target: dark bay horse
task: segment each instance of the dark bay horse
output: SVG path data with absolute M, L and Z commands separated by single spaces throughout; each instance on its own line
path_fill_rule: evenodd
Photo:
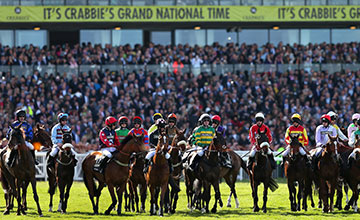
M 306 166 L 306 162 L 302 156 L 299 151 L 302 146 L 298 139 L 300 134 L 294 134 L 290 135 L 291 140 L 290 145 L 290 152 L 288 157 L 284 165 L 284 169 L 289 191 L 289 196 L 291 211 L 301 211 L 300 203 L 302 198 L 302 206 L 305 211 L 307 210 L 307 203 L 306 199 L 309 192 L 307 191 L 311 186 L 311 180 L 309 177 L 311 171 L 309 167 Z M 297 182 L 299 187 L 296 195 L 296 187 L 295 182 Z M 297 202 L 295 201 L 297 197 Z
M 165 156 L 167 153 L 167 139 L 166 141 L 163 135 L 159 135 L 159 139 L 157 147 L 153 159 L 153 163 L 149 167 L 148 172 L 145 174 L 146 178 L 147 184 L 149 188 L 151 196 L 150 203 L 150 215 L 156 215 L 156 209 L 159 192 L 160 193 L 160 197 L 159 216 L 163 216 L 163 210 L 165 194 L 167 190 L 168 186 L 168 181 L 170 173 L 168 164 L 167 160 Z
M 175 135 L 170 148 L 169 153 L 171 157 L 171 161 L 173 169 L 173 172 L 171 173 L 172 177 L 177 185 L 180 187 L 180 180 L 182 169 L 182 162 L 181 153 L 185 150 L 186 146 L 186 143 L 185 130 L 181 130 L 183 131 L 176 131 L 176 135 Z M 174 214 L 177 206 L 178 196 L 178 192 L 176 192 L 172 189 L 170 194 L 169 207 L 169 211 Z
M 106 183 L 112 199 L 112 202 L 108 208 L 105 212 L 106 215 L 109 215 L 111 211 L 115 208 L 117 201 L 114 189 L 116 186 L 116 191 L 119 201 L 117 212 L 119 216 L 121 213 L 122 198 L 129 176 L 129 163 L 132 153 L 137 153 L 146 151 L 145 146 L 143 142 L 144 135 L 138 136 L 132 135 L 128 135 L 122 142 L 120 146 L 118 147 L 118 151 L 113 153 L 113 158 L 107 165 L 103 173 L 95 172 L 93 168 L 97 158 L 102 156 L 102 153 L 97 151 L 89 154 L 84 160 L 82 164 L 82 168 L 84 173 L 84 182 L 89 192 L 89 196 L 93 207 L 94 214 L 98 214 L 99 199 L 102 190 Z M 94 179 L 96 179 L 99 183 L 97 188 Z M 95 204 L 94 197 L 96 197 L 96 202 Z
M 267 155 L 268 148 L 270 147 L 268 138 L 266 135 L 267 129 L 262 133 L 259 128 L 256 139 L 257 145 L 260 149 L 255 155 L 255 161 L 252 165 L 252 167 L 249 171 L 250 185 L 251 183 L 253 202 L 254 202 L 253 209 L 254 212 L 258 212 L 260 209 L 258 205 L 258 186 L 262 183 L 264 184 L 263 199 L 263 204 L 262 209 L 265 214 L 267 212 L 266 203 L 267 205 L 267 200 L 268 188 L 270 187 L 271 190 L 274 191 L 278 188 L 278 185 L 272 177 L 272 170 L 271 165 Z
M 329 134 L 329 139 L 328 143 L 324 147 L 324 149 L 320 157 L 317 165 L 319 169 L 319 177 L 320 197 L 323 204 L 323 212 L 333 212 L 333 203 L 334 195 L 337 184 L 339 173 L 339 166 L 336 160 L 335 148 L 337 137 L 331 137 Z M 330 204 L 328 203 L 330 198 Z
M 55 192 L 56 186 L 58 186 L 60 195 L 60 199 L 58 208 L 58 212 L 66 213 L 68 199 L 70 194 L 70 191 L 73 181 L 75 164 L 72 156 L 71 149 L 73 148 L 71 131 L 67 131 L 63 130 L 62 133 L 63 144 L 60 150 L 57 158 L 55 164 L 55 170 L 53 170 L 48 167 L 48 171 L 49 191 L 50 196 L 49 211 L 52 212 L 53 204 L 53 196 Z
M 26 146 L 25 141 L 25 136 L 24 132 L 21 128 L 21 124 L 11 130 L 9 142 L 6 150 L 2 152 L 1 159 L 1 166 L 4 176 L 9 184 L 11 189 L 11 192 L 15 198 L 16 197 L 18 204 L 17 215 L 26 214 L 24 207 L 21 203 L 21 188 L 25 187 L 25 189 L 30 181 L 33 191 L 34 199 L 37 205 L 37 210 L 39 215 L 42 216 L 42 212 L 40 207 L 39 200 L 36 188 L 36 177 L 35 162 L 28 147 Z M 13 167 L 7 166 L 6 162 L 10 154 L 10 150 L 13 150 L 17 148 L 18 153 L 17 158 Z M 4 214 L 10 214 L 10 207 L 7 207 Z M 7 204 L 11 204 L 11 201 L 8 201 Z M 7 198 L 11 200 L 11 195 Z

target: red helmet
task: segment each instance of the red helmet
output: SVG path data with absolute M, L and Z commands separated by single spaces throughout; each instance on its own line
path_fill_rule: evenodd
M 141 121 L 139 122 L 142 123 L 142 118 L 138 116 L 135 116 L 132 120 L 133 122 L 137 121 Z
M 211 119 L 213 120 L 211 121 L 216 121 L 221 122 L 221 117 L 218 115 L 214 115 Z
M 121 121 L 123 121 L 126 123 L 130 120 L 126 116 L 122 116 L 119 118 L 118 123 L 121 124 Z M 125 121 L 126 121 L 126 122 Z
M 173 113 L 172 113 L 168 115 L 168 122 L 172 122 L 176 123 L 177 119 L 177 116 Z
M 320 119 L 323 121 L 327 121 L 329 124 L 331 121 L 331 117 L 329 115 L 325 114 L 323 115 L 322 115 Z
M 105 123 L 107 126 L 111 126 L 113 124 L 117 122 L 117 121 L 114 117 L 110 116 L 106 118 Z

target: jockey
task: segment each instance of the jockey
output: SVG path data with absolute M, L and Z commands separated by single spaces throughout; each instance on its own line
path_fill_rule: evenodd
M 297 113 L 296 113 L 291 116 L 292 125 L 286 130 L 285 139 L 287 146 L 286 150 L 282 153 L 283 159 L 284 157 L 283 162 L 285 158 L 289 153 L 290 151 L 290 147 L 291 135 L 294 134 L 299 134 L 299 135 L 298 139 L 302 146 L 301 146 L 299 150 L 300 154 L 305 158 L 306 164 L 310 166 L 312 164 L 306 154 L 304 147 L 308 146 L 309 141 L 308 140 L 308 136 L 306 130 L 301 124 L 301 116 Z
M 106 127 L 102 128 L 99 134 L 100 152 L 101 150 L 104 156 L 98 160 L 96 162 L 94 166 L 94 171 L 102 173 L 106 165 L 111 159 L 113 157 L 113 153 L 118 149 L 116 148 L 120 146 L 120 142 L 115 130 L 117 120 L 114 117 L 110 116 L 106 118 L 105 123 Z
M 334 113 L 336 112 L 331 111 L 326 114 L 329 115 L 331 119 L 331 125 L 336 129 L 338 138 L 342 141 L 344 142 L 348 142 L 349 141 L 348 139 L 342 132 L 336 123 L 336 122 L 338 118 L 338 114 Z
M 209 115 L 205 113 L 200 116 L 201 125 L 200 126 L 195 132 L 193 135 L 194 137 L 194 142 L 191 144 L 195 145 L 198 150 L 197 154 L 193 157 L 191 159 L 189 169 L 193 171 L 194 171 L 196 167 L 198 162 L 203 155 L 205 150 L 208 148 L 212 141 L 215 135 L 215 129 L 209 125 L 211 119 Z
M 121 143 L 125 138 L 128 134 L 129 133 L 129 129 L 127 128 L 128 122 L 129 121 L 127 117 L 125 116 L 121 116 L 118 121 L 118 122 L 120 126 L 120 127 L 115 130 L 120 142 Z
M 255 161 L 255 155 L 258 150 L 259 150 L 259 146 L 257 146 L 257 142 L 256 138 L 258 130 L 260 129 L 261 133 L 262 132 L 266 130 L 267 131 L 266 135 L 268 138 L 269 144 L 273 143 L 272 142 L 272 138 L 271 133 L 269 127 L 264 124 L 265 117 L 263 113 L 260 112 L 255 115 L 256 124 L 253 125 L 250 129 L 249 134 L 249 138 L 252 145 L 252 148 L 250 152 L 247 167 L 250 170 L 254 161 Z M 267 154 L 271 164 L 272 168 L 275 169 L 276 165 L 272 151 L 269 146 L 268 149 Z
M 219 115 L 215 115 L 211 118 L 212 122 L 212 127 L 214 128 L 216 132 L 223 133 L 224 138 L 225 136 L 225 129 L 224 127 L 220 125 L 221 121 L 221 119 Z M 221 161 L 221 165 L 228 168 L 232 168 L 232 165 L 230 155 L 225 151 L 221 153 L 220 152 Z
M 352 115 L 352 119 L 353 123 L 352 123 L 348 126 L 348 130 L 347 131 L 349 140 L 350 142 L 350 138 L 353 132 L 357 130 L 358 122 L 359 118 L 360 120 L 360 114 L 358 113 L 356 113 Z
M 359 119 L 353 123 L 357 125 L 357 127 L 356 131 L 352 132 L 351 137 L 349 139 L 348 145 L 351 147 L 355 148 L 355 145 L 357 140 L 357 136 L 360 137 L 360 119 Z M 348 161 L 348 168 L 350 168 L 352 161 L 355 160 L 356 155 L 356 151 L 354 149 L 350 155 L 349 154 Z
M 146 147 L 149 148 L 149 141 L 148 132 L 144 129 L 141 127 L 142 121 L 141 117 L 137 116 L 136 116 L 132 119 L 133 125 L 134 123 L 134 128 L 131 129 L 128 134 L 131 134 L 137 136 L 141 136 L 143 133 L 144 135 L 143 141 Z
M 168 115 L 167 120 L 168 122 L 166 126 L 166 132 L 168 143 L 168 144 L 170 147 L 175 136 L 178 129 L 176 125 L 177 121 L 177 116 L 173 113 L 172 113 Z
M 156 124 L 156 123 L 159 118 L 163 118 L 162 114 L 160 113 L 155 113 L 152 118 L 153 118 L 154 124 L 149 128 L 148 132 L 149 134 L 156 130 L 157 129 Z
M 31 142 L 33 138 L 33 130 L 30 124 L 25 120 L 26 118 L 26 112 L 21 109 L 16 111 L 16 118 L 17 120 L 12 123 L 7 132 L 6 136 L 9 141 L 11 130 L 12 130 L 11 126 L 14 127 L 18 127 L 21 123 L 21 128 L 24 130 L 25 134 L 25 143 L 28 148 L 29 148 L 34 160 L 35 164 L 38 165 L 38 163 L 35 158 L 35 154 L 34 147 Z M 14 167 L 15 155 L 17 155 L 17 146 L 15 146 L 13 150 L 11 150 L 7 163 L 8 167 Z
M 322 124 L 317 127 L 316 130 L 315 138 L 316 144 L 316 150 L 313 157 L 313 168 L 316 169 L 317 167 L 316 165 L 318 161 L 318 159 L 323 150 L 323 146 L 326 145 L 329 139 L 328 137 L 328 133 L 331 136 L 337 136 L 337 133 L 336 128 L 331 125 L 331 118 L 329 115 L 325 114 L 321 116 L 321 118 Z
M 70 128 L 67 124 L 68 119 L 69 115 L 66 113 L 59 113 L 57 117 L 58 123 L 52 128 L 51 133 L 51 138 L 53 145 L 52 150 L 49 155 L 48 161 L 48 165 L 54 167 L 55 165 L 55 159 L 57 156 L 61 146 L 63 145 L 62 132 L 62 130 L 68 131 L 71 129 Z M 71 148 L 72 156 L 75 164 L 76 166 L 77 161 L 75 158 L 76 153 L 73 148 Z

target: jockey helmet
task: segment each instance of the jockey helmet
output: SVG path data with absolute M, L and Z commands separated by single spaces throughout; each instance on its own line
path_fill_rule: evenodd
M 335 112 L 331 111 L 330 111 L 326 114 L 330 116 L 331 120 L 335 120 L 339 117 L 338 116 Z
M 176 123 L 177 119 L 177 116 L 173 113 L 172 113 L 168 115 L 168 122 L 172 122 Z
M 108 116 L 105 121 L 105 124 L 110 127 L 112 125 L 116 123 L 117 121 L 114 117 L 110 116 Z
M 138 116 L 135 116 L 132 120 L 132 121 L 135 125 L 137 123 L 138 124 L 142 124 L 142 118 Z
M 255 120 L 258 121 L 264 121 L 265 119 L 265 117 L 263 113 L 260 112 L 255 115 Z
M 209 120 L 210 122 L 211 119 L 209 114 L 205 113 L 201 115 L 199 120 L 201 121 L 202 124 L 205 120 Z
M 57 117 L 57 118 L 59 122 L 64 119 L 67 119 L 69 115 L 66 113 L 59 113 Z
M 291 118 L 292 122 L 295 122 L 300 123 L 301 122 L 301 118 L 300 114 L 296 113 L 292 115 Z
M 354 121 L 355 120 L 359 120 L 360 118 L 360 114 L 358 113 L 356 113 L 352 115 L 352 120 Z
M 153 116 L 153 121 L 157 122 L 156 121 L 158 120 L 156 119 L 163 118 L 162 114 L 160 113 L 155 113 Z
M 330 123 L 331 121 L 331 119 L 329 115 L 325 114 L 323 115 L 322 115 L 320 119 L 324 122 L 324 121 Z
M 156 126 L 159 128 L 164 128 L 166 124 L 165 120 L 161 118 L 159 118 L 156 122 Z
M 221 117 L 219 115 L 215 115 L 211 118 L 212 120 L 212 122 L 217 121 L 219 124 L 221 121 Z
M 118 121 L 119 124 L 126 123 L 127 124 L 129 120 L 126 116 L 121 116 Z
M 25 117 L 26 119 L 26 114 L 25 110 L 21 109 L 16 111 L 16 116 L 17 118 L 21 117 Z

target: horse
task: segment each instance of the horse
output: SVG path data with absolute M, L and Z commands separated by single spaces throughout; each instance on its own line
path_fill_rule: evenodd
M 266 208 L 268 190 L 269 186 L 271 191 L 275 191 L 278 187 L 278 185 L 272 177 L 271 177 L 273 169 L 272 170 L 271 165 L 267 155 L 268 148 L 270 147 L 268 137 L 266 136 L 267 128 L 262 133 L 258 128 L 258 133 L 256 139 L 257 145 L 260 149 L 255 155 L 255 161 L 252 165 L 251 169 L 248 171 L 250 179 L 250 182 L 252 190 L 252 195 L 254 204 L 253 209 L 254 212 L 258 212 L 260 209 L 258 205 L 258 187 L 261 182 L 264 184 L 263 199 L 263 205 L 262 209 L 265 214 L 267 211 L 267 206 Z
M 75 165 L 71 150 L 73 148 L 72 141 L 71 130 L 67 131 L 63 130 L 62 133 L 63 144 L 60 148 L 58 156 L 55 163 L 55 169 L 53 170 L 48 167 L 49 191 L 50 196 L 49 211 L 52 212 L 53 202 L 53 196 L 55 192 L 56 186 L 58 186 L 60 195 L 60 199 L 58 209 L 57 211 L 62 213 L 62 214 L 66 213 L 67 205 L 71 187 L 73 182 L 74 172 Z
M 237 181 L 237 177 L 241 168 L 242 168 L 247 172 L 246 164 L 238 154 L 231 149 L 226 148 L 226 142 L 225 144 L 221 149 L 221 151 L 225 151 L 230 155 L 232 167 L 230 168 L 225 167 L 221 166 L 220 169 L 220 178 L 224 178 L 226 183 L 230 188 L 230 194 L 227 201 L 227 207 L 231 207 L 231 197 L 233 196 L 235 200 L 236 208 L 239 208 L 239 202 L 237 196 L 235 185 L 236 181 Z
M 117 212 L 118 215 L 121 215 L 122 195 L 125 189 L 129 176 L 129 163 L 132 153 L 139 153 L 146 151 L 145 146 L 143 142 L 144 135 L 138 136 L 130 134 L 124 139 L 118 148 L 117 152 L 114 151 L 112 160 L 108 163 L 106 169 L 105 167 L 104 173 L 100 173 L 93 170 L 93 168 L 97 158 L 101 157 L 102 153 L 98 151 L 93 152 L 86 156 L 82 163 L 83 175 L 84 182 L 86 187 L 89 192 L 89 197 L 91 201 L 94 213 L 94 214 L 98 214 L 99 199 L 102 190 L 106 183 L 108 187 L 109 192 L 111 196 L 112 202 L 108 208 L 105 212 L 105 215 L 109 215 L 116 205 L 117 201 L 116 196 L 114 191 L 114 187 L 118 187 L 116 191 L 119 201 Z M 97 188 L 94 179 L 96 179 L 99 183 Z M 96 202 L 95 204 L 94 197 L 96 197 Z
M 335 157 L 336 157 L 335 153 L 336 143 L 337 137 L 332 137 L 328 135 L 329 139 L 327 144 L 326 144 L 317 164 L 318 168 L 320 192 L 320 197 L 323 204 L 323 212 L 333 212 L 333 202 L 335 190 L 337 186 L 337 182 L 339 174 L 339 167 Z M 329 198 L 330 200 L 330 205 L 329 202 Z
M 168 187 L 168 181 L 170 173 L 169 166 L 165 155 L 167 154 L 167 140 L 163 140 L 165 136 L 160 135 L 159 138 L 158 144 L 156 148 L 155 154 L 153 158 L 153 163 L 149 167 L 148 171 L 145 175 L 146 181 L 150 191 L 151 196 L 150 205 L 150 215 L 156 215 L 156 209 L 159 192 L 158 193 L 159 187 L 161 192 L 160 199 L 159 216 L 163 216 L 163 212 L 164 200 L 165 194 Z
M 32 143 L 35 148 L 36 149 L 40 149 L 40 146 L 44 146 L 48 150 L 52 148 L 53 145 L 50 134 L 46 131 L 45 126 L 39 123 L 37 123 L 33 131 L 34 136 L 33 137 Z
M 24 132 L 21 128 L 21 124 L 16 127 L 12 127 L 10 134 L 9 144 L 8 142 L 7 150 L 3 151 L 1 158 L 1 164 L 2 170 L 7 182 L 9 183 L 13 196 L 16 197 L 18 204 L 17 215 L 23 214 L 24 216 L 26 213 L 24 207 L 21 203 L 21 188 L 27 187 L 29 182 L 31 183 L 33 194 L 34 199 L 37 205 L 37 209 L 39 216 L 42 216 L 42 213 L 39 202 L 39 199 L 36 188 L 36 177 L 35 162 L 32 156 L 30 151 L 25 143 L 25 136 Z M 6 163 L 10 154 L 10 150 L 13 150 L 17 148 L 18 157 L 13 167 L 9 167 Z M 7 206 L 4 214 L 10 214 L 10 206 Z M 11 196 L 8 196 L 7 204 L 11 204 Z
M 310 172 L 310 168 L 307 167 L 306 162 L 303 157 L 299 152 L 300 148 L 302 146 L 298 139 L 300 134 L 293 134 L 289 136 L 291 140 L 290 145 L 290 152 L 289 156 L 284 165 L 284 171 L 287 178 L 288 189 L 289 191 L 289 196 L 291 211 L 301 211 L 300 203 L 302 198 L 302 206 L 305 211 L 307 211 L 307 203 L 306 199 L 309 192 L 308 191 L 311 187 L 311 181 L 309 177 Z M 296 196 L 296 189 L 295 182 L 297 182 L 299 188 Z M 296 197 L 298 201 L 296 203 Z
M 176 130 L 176 133 L 172 141 L 171 147 L 169 151 L 169 153 L 171 157 L 171 161 L 173 169 L 173 172 L 171 173 L 172 177 L 177 185 L 180 187 L 180 180 L 182 169 L 182 162 L 181 153 L 185 150 L 186 146 L 186 143 L 185 130 L 180 131 Z M 170 195 L 170 201 L 168 197 L 166 200 L 169 200 L 169 209 L 170 213 L 174 213 L 177 211 L 175 211 L 177 206 L 178 196 L 178 192 L 175 192 L 172 188 Z
M 146 181 L 145 178 L 143 171 L 144 165 L 145 154 L 140 154 L 136 155 L 134 163 L 130 166 L 129 180 L 128 184 L 129 190 L 129 197 L 128 210 L 130 210 L 130 203 L 132 206 L 132 211 L 134 211 L 136 205 L 136 211 L 137 213 L 142 212 L 140 213 L 145 212 L 146 191 L 147 187 Z M 138 185 L 141 199 L 141 206 L 139 211 L 139 198 L 137 190 Z

